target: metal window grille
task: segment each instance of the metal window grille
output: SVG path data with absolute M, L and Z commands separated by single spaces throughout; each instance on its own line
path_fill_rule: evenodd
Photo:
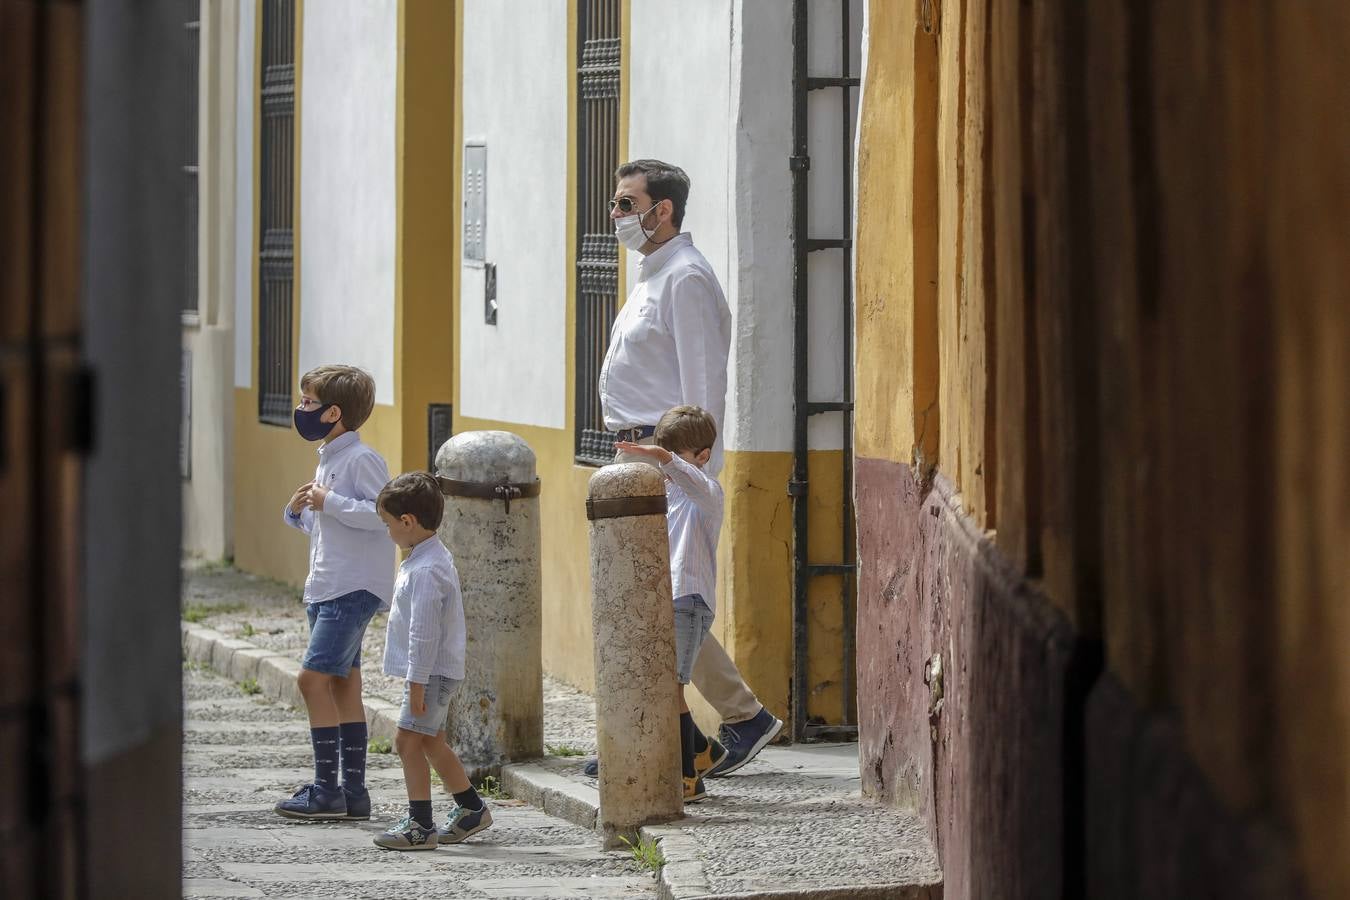
M 182 312 L 196 315 L 199 310 L 198 268 L 199 162 L 199 100 L 198 89 L 200 74 L 200 0 L 193 0 L 188 4 L 191 12 L 190 21 L 184 22 L 189 68 L 188 96 L 189 112 L 186 123 L 186 152 L 183 166 L 187 229 L 185 261 L 186 283 Z
M 613 436 L 605 430 L 598 395 L 599 374 L 608 348 L 609 336 L 617 310 L 618 247 L 608 215 L 607 200 L 617 164 L 621 45 L 620 0 L 581 0 L 579 7 L 578 52 L 578 235 L 576 309 L 576 460 L 600 466 L 614 460 Z
M 291 420 L 293 380 L 292 363 L 294 176 L 295 28 L 294 0 L 264 0 L 262 9 L 261 150 L 259 329 L 259 419 L 268 424 L 289 425 Z

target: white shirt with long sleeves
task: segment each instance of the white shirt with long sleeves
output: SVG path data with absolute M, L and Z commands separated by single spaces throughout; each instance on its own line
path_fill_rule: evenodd
M 731 314 L 722 289 L 707 259 L 694 246 L 690 234 L 680 233 L 640 261 L 638 280 L 615 320 L 598 384 L 604 424 L 610 431 L 655 424 L 666 411 L 681 404 L 693 404 L 711 413 L 717 425 L 718 435 L 708 467 L 715 476 L 721 468 L 731 326 Z
M 394 545 L 376 510 L 375 500 L 389 479 L 386 463 L 378 453 L 360 441 L 358 432 L 347 432 L 318 448 L 319 461 L 313 482 L 329 489 L 321 513 L 306 507 L 299 516 L 292 515 L 288 506 L 282 509 L 285 523 L 310 535 L 309 573 L 305 582 L 304 599 L 307 604 L 326 601 L 361 589 L 379 597 L 382 609 L 388 609 L 394 582 Z
M 666 476 L 667 522 L 671 564 L 672 599 L 698 593 L 712 612 L 716 612 L 716 558 L 718 539 L 723 516 L 724 498 L 721 484 L 704 470 L 673 454 L 671 459 L 659 467 Z
M 465 675 L 465 655 L 466 635 L 463 605 L 458 574 L 451 554 L 438 537 L 431 536 L 414 546 L 399 570 L 388 620 L 383 668 L 384 674 L 427 685 L 431 675 L 462 680 Z

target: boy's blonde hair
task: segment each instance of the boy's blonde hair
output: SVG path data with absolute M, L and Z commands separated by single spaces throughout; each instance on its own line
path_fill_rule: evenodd
M 372 412 L 375 400 L 375 385 L 371 375 L 358 367 L 339 365 L 325 365 L 312 369 L 303 376 L 300 383 L 302 391 L 310 391 L 323 405 L 332 404 L 339 407 L 342 414 L 341 421 L 344 428 L 349 431 L 356 431 L 366 422 Z
M 688 451 L 696 453 L 712 447 L 716 439 L 717 429 L 715 421 L 707 411 L 697 406 L 681 405 L 671 409 L 664 414 L 656 425 L 654 436 L 657 445 L 673 453 Z
M 444 499 L 436 478 L 427 472 L 413 472 L 399 475 L 386 484 L 377 497 L 377 507 L 396 518 L 410 513 L 424 529 L 435 531 L 443 519 Z

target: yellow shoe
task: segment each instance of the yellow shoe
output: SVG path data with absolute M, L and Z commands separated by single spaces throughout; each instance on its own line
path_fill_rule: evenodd
M 728 753 L 727 749 L 714 738 L 708 738 L 705 750 L 695 755 L 694 760 L 694 767 L 697 776 L 702 777 L 722 762 L 726 757 Z
M 693 777 L 683 777 L 683 802 L 687 804 L 700 801 L 707 797 L 706 789 L 701 777 L 697 776 Z

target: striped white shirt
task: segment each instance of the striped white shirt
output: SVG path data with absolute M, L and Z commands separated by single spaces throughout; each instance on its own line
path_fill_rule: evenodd
M 659 466 L 666 476 L 667 523 L 671 563 L 672 599 L 699 593 L 711 611 L 716 612 L 716 557 L 718 540 L 723 514 L 724 499 L 722 487 L 711 474 L 673 454 L 670 461 Z
M 310 536 L 309 570 L 303 594 L 306 604 L 326 601 L 361 589 L 379 597 L 382 609 L 387 609 L 392 594 L 395 556 L 393 543 L 375 508 L 375 500 L 389 479 L 387 466 L 380 454 L 360 441 L 358 432 L 347 432 L 318 448 L 319 461 L 313 481 L 329 489 L 321 513 L 306 507 L 299 516 L 291 514 L 289 506 L 283 507 L 283 521 Z
M 425 685 L 432 675 L 456 679 L 464 679 L 466 633 L 462 598 L 458 574 L 451 554 L 437 536 L 431 536 L 414 546 L 400 567 L 394 589 L 394 597 L 388 620 L 383 668 L 384 674 Z

